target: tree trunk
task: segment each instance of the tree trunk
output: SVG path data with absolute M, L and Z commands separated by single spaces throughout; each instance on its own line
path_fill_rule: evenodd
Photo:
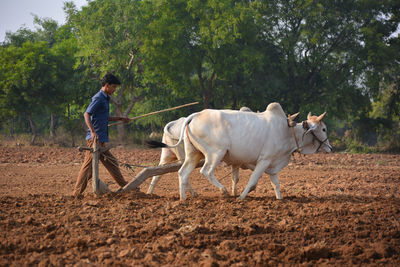
M 213 82 L 213 76 L 212 76 L 209 81 L 209 85 L 207 88 L 204 84 L 204 79 L 202 79 L 200 80 L 201 92 L 202 90 L 203 108 L 205 109 L 210 108 L 211 100 L 212 96 Z
M 203 105 L 203 109 L 207 109 L 209 106 L 209 98 L 207 96 L 206 89 L 204 83 L 204 78 L 202 77 L 201 68 L 201 64 L 198 69 L 197 75 L 198 75 L 200 86 L 202 94 Z
M 68 119 L 67 117 L 68 123 L 68 130 L 70 134 L 71 137 L 72 147 L 75 147 L 74 136 L 73 127 L 70 116 L 70 106 L 68 103 L 67 108 L 67 113 Z
M 28 115 L 28 118 L 30 125 L 32 137 L 30 143 L 30 145 L 34 145 L 37 134 L 36 133 L 36 128 L 31 115 Z
M 14 140 L 15 126 L 15 120 L 13 117 L 11 120 L 11 124 L 10 135 L 11 139 Z
M 201 64 L 198 66 L 197 73 L 199 80 L 201 91 L 202 92 L 203 106 L 204 109 L 210 108 L 210 104 L 212 96 L 213 84 L 213 82 L 215 78 L 215 71 L 213 72 L 208 81 L 208 86 L 205 85 L 205 82 L 208 80 L 202 76 L 202 69 Z
M 211 76 L 208 81 L 209 85 L 206 94 L 207 99 L 209 108 L 213 108 L 215 107 L 215 103 L 212 100 L 212 94 L 214 87 L 213 89 L 213 84 L 215 77 L 215 72 L 214 70 Z
M 53 144 L 55 141 L 55 117 L 53 112 L 51 112 L 50 117 L 50 139 Z
M 126 137 L 125 130 L 125 124 L 119 124 L 118 126 L 117 124 L 118 140 L 119 144 L 124 144 L 125 140 L 125 135 Z M 116 108 L 115 113 L 116 111 L 116 116 L 123 117 L 122 108 L 122 106 L 121 105 L 117 105 Z
M 115 105 L 116 106 L 115 111 L 116 116 L 123 117 L 127 117 L 134 106 L 136 102 L 138 102 L 143 99 L 143 96 L 134 96 L 133 92 L 135 87 L 131 86 L 127 86 L 129 87 L 124 87 L 119 90 L 118 94 L 115 98 L 111 96 L 111 100 Z M 125 124 L 121 124 L 117 126 L 118 138 L 118 142 L 123 145 L 126 141 L 126 134 L 125 130 L 126 130 Z M 126 109 L 124 113 L 123 111 L 122 102 L 123 94 L 126 89 L 130 89 L 128 90 L 132 92 L 132 98 L 131 98 L 127 108 Z

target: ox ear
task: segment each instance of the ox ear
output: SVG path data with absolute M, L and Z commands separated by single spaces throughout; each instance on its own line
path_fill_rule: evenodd
M 311 112 L 309 112 L 307 116 L 307 120 L 310 120 L 311 118 Z
M 307 134 L 316 129 L 317 127 L 317 125 L 316 124 L 312 124 L 305 134 Z
M 324 113 L 319 116 L 318 116 L 317 120 L 318 122 L 322 121 L 322 120 L 326 114 L 326 112 L 324 112 Z

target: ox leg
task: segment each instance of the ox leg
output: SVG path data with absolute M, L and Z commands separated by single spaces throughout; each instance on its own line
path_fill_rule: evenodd
M 195 161 L 191 160 L 185 160 L 184 164 L 182 166 L 179 170 L 178 172 L 179 176 L 180 198 L 181 201 L 185 200 L 186 196 L 186 188 L 188 188 L 188 184 L 191 189 L 188 179 L 188 178 L 190 174 L 195 168 L 199 160 Z
M 180 199 L 181 201 L 185 200 L 186 196 L 186 192 L 185 191 L 188 184 L 188 180 L 189 176 L 194 169 L 195 169 L 197 164 L 200 160 L 202 158 L 202 154 L 193 146 L 187 137 L 186 135 L 184 138 L 184 147 L 185 155 L 184 162 L 178 172 L 179 177 Z
M 269 174 L 270 178 L 271 184 L 274 189 L 276 195 L 276 199 L 282 199 L 280 192 L 280 187 L 279 180 L 277 174 Z
M 265 170 L 268 166 L 270 162 L 268 161 L 264 162 L 259 162 L 256 166 L 252 174 L 251 175 L 247 185 L 246 186 L 246 187 L 242 193 L 239 197 L 240 200 L 242 200 L 246 197 L 248 193 L 255 189 L 257 183 L 259 179 L 262 175 Z
M 153 176 L 151 183 L 148 189 L 147 194 L 152 194 L 155 186 L 156 186 L 157 183 L 160 177 L 160 175 L 156 175 L 158 176 Z
M 161 156 L 160 159 L 159 166 L 173 162 L 176 158 L 175 154 L 169 149 L 165 148 L 162 148 Z M 153 176 L 151 183 L 148 189 L 147 194 L 152 194 L 153 191 L 158 181 L 161 176 L 159 175 L 155 175 L 157 176 Z M 164 139 L 163 140 L 164 142 Z
M 176 147 L 174 151 L 174 152 L 176 156 L 178 161 L 183 162 L 185 158 L 185 153 L 183 145 Z M 198 194 L 191 186 L 189 179 L 188 178 L 187 184 L 187 188 L 191 194 L 192 196 L 197 197 L 198 195 Z
M 160 159 L 159 166 L 175 162 L 176 160 L 181 161 L 183 161 L 184 157 L 184 151 L 182 147 L 178 147 L 177 149 L 173 149 L 163 148 L 162 151 Z M 161 176 L 162 175 L 155 175 L 157 176 L 153 176 L 151 183 L 148 189 L 147 194 L 152 194 L 155 187 L 159 180 Z M 187 189 L 188 189 L 192 196 L 198 196 L 197 192 L 193 189 L 188 181 L 187 185 Z
M 239 177 L 239 166 L 233 166 L 233 165 L 231 166 L 232 170 L 232 195 L 235 196 L 236 196 L 237 190 L 237 184 Z
M 226 153 L 221 153 L 223 154 L 217 154 L 213 157 L 205 157 L 205 162 L 203 166 L 200 171 L 201 175 L 202 174 L 215 186 L 224 194 L 227 195 L 228 193 L 226 189 L 216 178 L 214 173 L 215 169 L 218 164 L 222 159 L 225 154 Z
M 148 189 L 147 194 L 152 194 L 155 187 L 158 182 L 158 181 L 161 176 L 162 175 L 156 175 L 158 176 L 153 176 L 151 183 Z M 190 183 L 188 179 L 187 185 L 187 189 L 188 189 L 192 196 L 197 197 L 198 195 L 198 193 L 192 188 Z M 160 165 L 162 165 L 161 163 Z
M 186 196 L 186 192 L 185 191 L 188 186 L 188 183 L 190 187 L 190 184 L 188 180 L 190 173 L 195 169 L 198 162 L 199 162 L 202 157 L 200 153 L 190 153 L 186 158 L 182 166 L 181 167 L 178 172 L 179 176 L 180 197 L 181 201 L 185 200 Z

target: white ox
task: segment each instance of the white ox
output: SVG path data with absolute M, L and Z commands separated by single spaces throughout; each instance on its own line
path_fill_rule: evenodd
M 327 137 L 327 129 L 322 120 L 325 115 L 313 116 L 309 113 L 307 120 L 296 124 L 290 129 L 286 116 L 279 103 L 271 103 L 263 113 L 242 112 L 227 110 L 213 110 L 209 109 L 193 114 L 186 118 L 182 127 L 178 143 L 173 146 L 159 145 L 171 148 L 178 147 L 183 139 L 185 150 L 185 160 L 179 171 L 180 199 L 185 200 L 185 191 L 189 176 L 200 159 L 205 158 L 205 162 L 200 171 L 212 184 L 219 188 L 221 192 L 227 193 L 225 187 L 215 178 L 214 171 L 219 162 L 224 161 L 231 166 L 239 166 L 243 164 L 253 165 L 254 169 L 246 187 L 239 198 L 243 200 L 256 185 L 263 172 L 268 173 L 277 199 L 281 199 L 277 174 L 281 169 L 288 165 L 292 153 L 297 150 L 304 154 L 311 154 L 321 150 L 328 152 L 332 150 Z
M 180 134 L 181 129 L 186 117 L 182 117 L 177 120 L 171 121 L 164 127 L 162 139 L 162 143 L 171 146 L 178 142 Z M 159 164 L 160 165 L 176 162 L 183 162 L 185 157 L 184 145 L 182 143 L 176 147 L 170 148 L 163 147 L 161 153 Z M 232 195 L 236 196 L 237 183 L 239 176 L 239 169 L 232 166 Z M 160 175 L 155 175 L 152 179 L 151 183 L 148 189 L 147 194 L 152 194 L 156 185 L 161 177 Z M 186 187 L 193 196 L 199 195 L 195 191 L 191 186 L 189 180 Z M 248 112 L 252 112 L 250 108 L 246 107 L 242 107 L 239 111 Z M 252 166 L 247 166 L 247 168 L 252 168 Z

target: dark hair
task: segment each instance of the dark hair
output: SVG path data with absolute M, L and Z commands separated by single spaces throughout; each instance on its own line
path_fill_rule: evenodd
M 107 74 L 102 78 L 101 85 L 103 86 L 107 83 L 111 85 L 114 84 L 120 85 L 121 83 L 117 77 L 112 74 L 109 73 Z

